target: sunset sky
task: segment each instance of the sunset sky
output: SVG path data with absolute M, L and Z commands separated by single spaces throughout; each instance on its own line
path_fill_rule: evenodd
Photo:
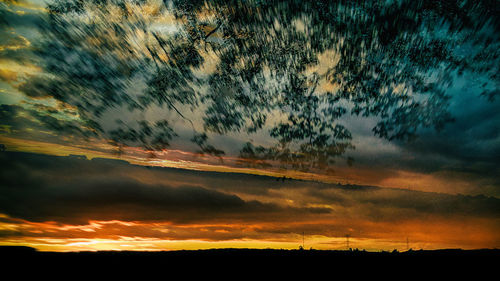
M 409 31 L 398 25 L 389 28 L 364 25 L 369 9 L 358 12 L 357 7 L 331 6 L 350 30 L 333 33 L 340 25 L 326 25 L 318 8 L 292 1 L 287 5 L 237 1 L 226 5 L 212 0 L 194 8 L 183 1 L 124 1 L 67 1 L 76 5 L 68 8 L 56 0 L 53 7 L 40 0 L 0 1 L 0 142 L 6 150 L 0 153 L 0 245 L 23 245 L 46 251 L 123 250 L 167 250 L 221 248 L 284 248 L 345 249 L 348 236 L 349 247 L 369 250 L 463 248 L 500 248 L 500 165 L 499 24 L 498 14 L 475 25 L 453 26 L 465 19 L 444 16 L 435 30 L 422 23 Z M 367 71 L 351 66 L 358 62 L 376 67 L 372 76 L 347 80 Z M 381 10 L 402 9 L 414 18 L 426 7 L 387 6 Z M 476 19 L 473 14 L 489 7 L 468 7 L 466 3 L 455 13 Z M 299 98 L 286 96 L 291 90 L 304 91 Z M 389 44 L 383 35 L 394 30 Z M 421 57 L 407 55 L 416 48 Z M 244 10 L 244 20 L 233 19 Z M 415 77 L 403 72 L 414 69 Z M 398 44 L 398 35 L 408 41 Z

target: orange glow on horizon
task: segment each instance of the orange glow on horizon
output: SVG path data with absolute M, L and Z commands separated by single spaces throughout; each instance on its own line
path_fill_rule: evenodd
M 25 235 L 8 237 L 0 241 L 0 245 L 20 245 L 33 247 L 41 251 L 85 251 L 118 250 L 153 251 L 212 249 L 216 248 L 297 249 L 302 245 L 302 234 L 299 230 L 321 225 L 325 226 L 325 234 L 316 234 L 310 230 L 304 234 L 305 249 L 311 248 L 321 250 L 346 250 L 345 234 L 328 231 L 328 224 L 335 228 L 335 224 L 349 224 L 353 226 L 349 239 L 350 248 L 364 249 L 370 251 L 391 250 L 396 249 L 400 251 L 406 251 L 408 237 L 410 248 L 419 249 L 461 248 L 466 249 L 500 247 L 497 235 L 498 227 L 498 220 L 492 224 L 491 220 L 483 219 L 474 219 L 461 222 L 460 218 L 450 221 L 441 219 L 429 220 L 412 220 L 395 223 L 385 222 L 374 222 L 362 220 L 348 221 L 321 220 L 310 222 L 270 223 L 250 223 L 250 225 L 234 223 L 225 224 L 221 223 L 176 225 L 169 222 L 150 223 L 146 222 L 100 221 L 91 221 L 86 225 L 67 225 L 48 222 L 41 223 L 9 218 L 6 214 L 0 217 L 11 220 L 13 223 L 0 222 L 0 230 L 16 230 Z M 239 238 L 223 235 L 238 232 L 244 234 Z M 364 236 L 357 229 L 370 230 Z M 186 236 L 184 240 L 174 235 Z M 283 233 L 278 232 L 283 228 Z

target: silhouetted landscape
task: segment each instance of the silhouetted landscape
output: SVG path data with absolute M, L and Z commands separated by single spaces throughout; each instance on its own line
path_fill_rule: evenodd
M 488 268 L 496 263 L 500 257 L 500 249 L 484 249 L 472 250 L 452 249 L 434 250 L 382 251 L 377 252 L 354 249 L 350 250 L 317 250 L 311 249 L 307 250 L 261 249 L 218 249 L 196 250 L 162 251 L 104 251 L 64 252 L 50 252 L 38 251 L 34 248 L 21 246 L 1 246 L 0 253 L 2 259 L 14 264 L 21 263 L 70 265 L 117 266 L 133 265 L 149 267 L 162 264 L 175 265 L 181 265 L 187 262 L 208 265 L 220 263 L 225 265 L 254 266 L 268 266 L 285 264 L 292 265 L 324 265 L 328 264 L 346 267 L 363 266 L 361 265 L 372 266 L 387 264 L 410 267 L 422 264 L 431 267 L 468 265 Z

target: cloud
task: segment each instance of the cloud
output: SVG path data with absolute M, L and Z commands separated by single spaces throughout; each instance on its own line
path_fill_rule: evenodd
M 352 190 L 340 189 L 318 190 L 309 190 L 307 194 L 324 204 L 336 204 L 356 209 L 362 214 L 369 210 L 368 216 L 372 219 L 394 220 L 400 220 L 406 216 L 416 217 L 428 215 L 432 214 L 444 217 L 455 216 L 473 216 L 487 218 L 497 218 L 500 214 L 500 199 L 480 195 L 476 196 L 456 195 L 426 192 L 422 192 L 399 189 L 371 188 L 373 189 Z
M 17 81 L 18 77 L 17 73 L 13 71 L 11 71 L 7 69 L 0 69 L 0 80 L 3 80 L 7 82 L 16 81 Z
M 13 27 L 35 27 L 40 25 L 43 21 L 43 15 L 40 11 L 32 10 L 27 11 L 10 6 L 0 2 L 0 28 Z M 24 2 L 23 0 L 19 2 Z
M 288 208 L 269 203 L 264 203 L 254 200 L 246 201 L 233 194 L 229 194 L 199 186 L 188 185 L 172 186 L 165 184 L 148 184 L 123 175 L 112 173 L 100 174 L 103 169 L 117 164 L 116 161 L 94 161 L 82 160 L 75 157 L 53 157 L 37 155 L 32 156 L 15 153 L 3 153 L 1 162 L 9 162 L 11 168 L 3 170 L 1 174 L 2 186 L 0 190 L 0 212 L 14 217 L 36 222 L 51 221 L 70 224 L 86 223 L 91 220 L 156 221 L 173 221 L 178 222 L 226 219 L 242 219 L 253 220 L 265 215 L 278 216 L 284 213 L 297 213 L 316 214 L 330 211 L 323 208 Z M 122 164 L 130 170 L 137 169 L 127 164 Z
M 206 222 L 223 220 L 268 221 L 311 220 L 322 218 L 335 218 L 348 217 L 371 220 L 396 221 L 430 215 L 443 217 L 452 216 L 466 216 L 486 218 L 497 218 L 500 214 L 500 199 L 483 196 L 465 196 L 351 185 L 347 186 L 300 181 L 278 182 L 271 177 L 225 173 L 205 172 L 163 168 L 148 168 L 129 164 L 123 161 L 100 159 L 88 160 L 77 157 L 59 157 L 25 153 L 6 152 L 1 155 L 4 168 L 0 174 L 2 185 L 0 189 L 0 213 L 32 221 L 54 221 L 71 224 L 85 223 L 90 220 L 155 221 L 187 222 L 202 221 Z
M 52 183 L 40 184 L 33 186 L 33 181 L 29 181 L 30 186 L 20 185 L 7 187 L 2 189 L 2 212 L 14 217 L 18 217 L 32 221 L 54 221 L 72 224 L 85 223 L 91 220 L 155 221 L 194 221 L 213 216 L 229 218 L 236 213 L 247 213 L 272 212 L 276 207 L 256 202 L 246 202 L 233 195 L 229 195 L 195 186 L 184 186 L 175 188 L 168 186 L 152 186 L 129 180 L 111 179 L 102 179 L 84 180 L 80 179 L 76 182 L 56 184 Z
M 451 97 L 449 110 L 456 121 L 447 124 L 439 131 L 431 129 L 420 129 L 415 140 L 408 142 L 396 141 L 386 142 L 370 135 L 370 129 L 375 121 L 369 118 L 363 122 L 353 119 L 346 120 L 353 129 L 353 137 L 356 150 L 348 154 L 355 159 L 353 168 L 359 171 L 355 176 L 366 173 L 363 178 L 369 178 L 372 184 L 382 184 L 397 179 L 402 186 L 404 175 L 412 174 L 416 177 L 410 184 L 418 188 L 437 191 L 450 193 L 485 194 L 499 197 L 500 191 L 500 180 L 497 176 L 500 172 L 498 156 L 500 153 L 500 99 L 490 100 L 481 96 L 478 87 L 472 79 L 456 79 L 455 84 L 447 92 Z M 426 188 L 422 186 L 422 179 L 433 177 L 432 184 L 428 183 Z M 469 87 L 464 86 L 468 84 L 476 85 Z
M 305 231 L 308 235 L 322 237 L 343 237 L 347 232 L 358 238 L 391 239 L 411 234 L 412 239 L 440 243 L 455 241 L 457 245 L 490 246 L 495 245 L 498 223 L 500 200 L 492 197 L 453 195 L 366 186 L 330 184 L 295 180 L 278 181 L 272 177 L 242 174 L 209 172 L 132 165 L 125 161 L 100 158 L 89 160 L 80 156 L 54 156 L 6 151 L 0 154 L 0 215 L 0 239 L 31 241 L 35 243 L 53 243 L 53 239 L 121 239 L 125 237 L 145 239 L 224 241 L 235 239 L 251 239 L 275 241 L 290 241 Z M 475 235 L 468 233 L 473 227 Z
M 497 176 L 500 172 L 498 155 L 500 155 L 500 110 L 500 100 L 488 101 L 473 89 L 468 91 L 455 89 L 453 104 L 451 110 L 456 117 L 456 121 L 439 132 L 423 131 L 419 139 L 412 143 L 400 146 L 414 157 L 404 165 L 415 171 L 421 171 L 425 173 L 442 172 L 448 172 L 451 178 L 466 178 L 468 182 L 473 182 L 484 187 L 500 190 L 500 181 Z
M 25 103 L 23 106 L 19 105 L 14 105 L 0 104 L 0 128 L 3 128 L 0 133 L 5 133 L 11 136 L 20 137 L 28 139 L 42 140 L 54 143 L 60 143 L 66 140 L 72 139 L 74 143 L 79 142 L 89 137 L 94 135 L 94 129 L 89 127 L 86 123 L 81 120 L 67 118 L 73 113 L 62 108 L 47 106 L 40 104 L 31 104 Z
M 19 78 L 23 77 L 22 72 L 33 70 L 29 69 L 21 70 L 20 66 L 29 66 L 31 69 L 36 63 L 37 59 L 33 51 L 32 42 L 36 42 L 40 28 L 43 23 L 43 13 L 27 10 L 23 8 L 19 9 L 18 4 L 27 4 L 23 1 L 14 1 L 13 5 L 7 5 L 0 2 L 0 59 L 2 68 L 8 67 L 4 69 L 0 79 L 9 82 L 20 80 Z M 14 71 L 18 72 L 15 77 L 11 74 L 7 75 L 6 71 Z M 17 63 L 16 70 L 12 67 L 12 62 Z
M 438 155 L 450 161 L 454 161 L 471 164 L 478 163 L 487 163 L 491 164 L 498 163 L 497 155 L 500 153 L 500 112 L 497 110 L 500 105 L 500 101 L 496 101 L 490 102 L 481 97 L 477 93 L 473 92 L 466 92 L 456 93 L 455 102 L 452 109 L 456 117 L 456 121 L 448 125 L 439 133 L 424 131 L 422 135 L 416 142 L 412 143 L 405 148 L 420 155 Z

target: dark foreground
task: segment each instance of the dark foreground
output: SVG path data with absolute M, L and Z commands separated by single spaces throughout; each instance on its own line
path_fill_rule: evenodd
M 410 269 L 419 270 L 451 270 L 455 272 L 462 270 L 482 272 L 495 271 L 500 261 L 500 250 L 461 250 L 457 249 L 443 250 L 426 250 L 399 252 L 336 251 L 320 250 L 226 249 L 183 251 L 144 252 L 134 251 L 69 252 L 41 252 L 29 247 L 0 247 L 0 256 L 6 269 L 10 265 L 45 266 L 63 268 L 96 268 L 100 267 L 128 269 L 144 267 L 149 268 L 163 268 L 171 270 L 176 270 L 189 266 L 197 269 L 204 268 L 217 268 L 222 266 L 228 269 L 244 268 L 249 269 L 257 269 L 268 268 L 294 270 L 334 270 L 365 270 L 369 268 L 390 271 Z

